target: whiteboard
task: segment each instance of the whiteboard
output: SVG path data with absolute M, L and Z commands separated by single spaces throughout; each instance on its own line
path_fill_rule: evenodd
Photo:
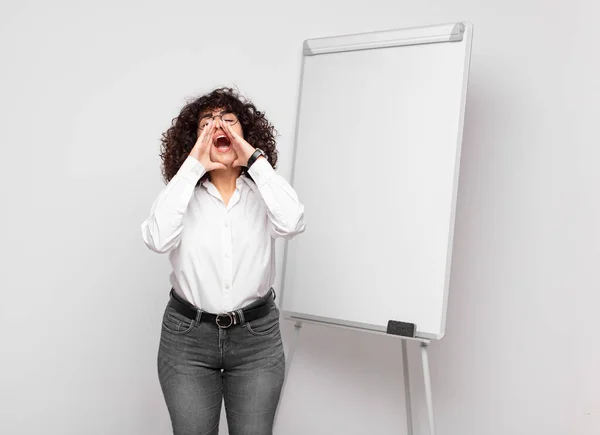
M 389 320 L 414 323 L 417 337 L 440 339 L 444 335 L 451 266 L 454 224 L 464 112 L 470 56 L 472 26 L 466 22 L 443 25 L 306 40 L 304 46 L 291 182 L 305 206 L 306 232 L 286 242 L 280 306 L 284 317 L 385 332 Z

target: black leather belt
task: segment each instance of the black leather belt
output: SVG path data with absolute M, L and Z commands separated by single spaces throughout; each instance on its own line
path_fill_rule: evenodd
M 167 306 L 173 307 L 176 311 L 192 320 L 196 320 L 200 310 L 200 322 L 207 322 L 215 324 L 221 328 L 228 328 L 234 325 L 258 319 L 268 314 L 271 308 L 271 302 L 274 298 L 274 293 L 272 288 L 268 294 L 255 304 L 251 304 L 248 308 L 241 309 L 243 318 L 240 318 L 239 311 L 233 311 L 219 314 L 215 314 L 203 311 L 179 296 L 172 287 L 170 294 L 170 298 Z

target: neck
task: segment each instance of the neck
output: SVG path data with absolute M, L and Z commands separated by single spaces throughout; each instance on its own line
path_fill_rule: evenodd
M 230 193 L 234 191 L 236 187 L 236 181 L 242 172 L 240 167 L 235 168 L 229 167 L 226 169 L 221 169 L 213 170 L 209 172 L 209 179 L 212 184 L 222 193 Z

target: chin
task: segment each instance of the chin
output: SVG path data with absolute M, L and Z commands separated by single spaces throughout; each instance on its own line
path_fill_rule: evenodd
M 238 158 L 234 152 L 230 152 L 222 154 L 215 152 L 216 153 L 211 153 L 211 160 L 214 162 L 222 163 L 229 167 L 233 166 L 233 162 Z

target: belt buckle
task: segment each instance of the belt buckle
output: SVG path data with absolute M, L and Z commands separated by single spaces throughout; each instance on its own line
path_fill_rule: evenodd
M 218 314 L 216 317 L 215 321 L 218 327 L 222 329 L 226 329 L 233 325 L 234 324 L 234 320 L 232 315 L 231 314 L 227 312 L 228 313 Z M 221 325 L 219 322 L 219 318 L 226 316 L 229 318 L 229 323 L 226 325 Z

